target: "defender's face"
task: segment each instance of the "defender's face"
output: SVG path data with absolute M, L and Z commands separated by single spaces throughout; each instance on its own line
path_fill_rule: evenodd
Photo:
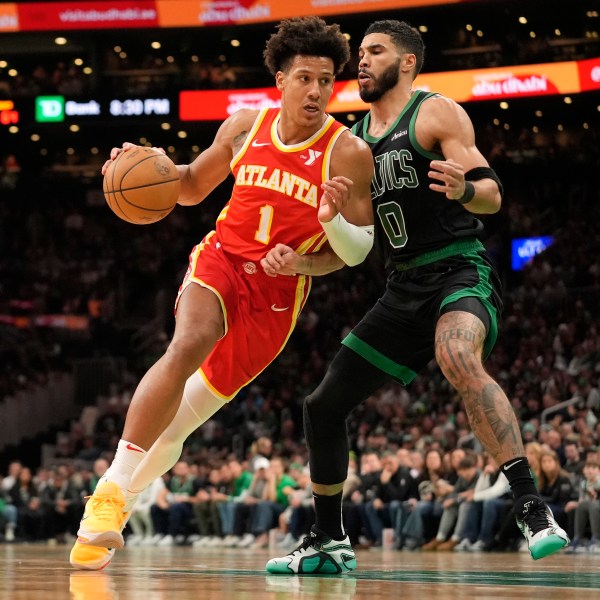
M 364 102 L 373 102 L 380 99 L 387 91 L 395 87 L 399 81 L 401 60 L 398 50 L 389 35 L 380 33 L 366 35 L 359 49 L 359 68 L 358 79 L 360 95 Z
M 287 72 L 278 72 L 276 78 L 277 86 L 282 92 L 282 101 L 288 113 L 294 116 L 299 124 L 305 126 L 318 126 L 322 123 L 325 110 L 333 91 L 334 75 L 334 64 L 330 58 L 309 56 L 296 56 Z

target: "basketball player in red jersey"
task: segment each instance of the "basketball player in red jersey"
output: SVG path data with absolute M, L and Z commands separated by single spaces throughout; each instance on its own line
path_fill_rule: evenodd
M 284 20 L 267 42 L 263 57 L 282 94 L 281 109 L 241 110 L 223 122 L 211 146 L 190 164 L 178 166 L 182 186 L 179 205 L 197 205 L 231 173 L 236 178 L 231 198 L 217 219 L 216 227 L 191 251 L 189 267 L 177 296 L 175 334 L 166 352 L 144 376 L 134 394 L 114 460 L 88 502 L 70 559 L 76 568 L 99 569 L 107 565 L 116 549 L 124 546 L 122 531 L 137 494 L 174 465 L 181 453 L 184 440 L 272 362 L 285 346 L 310 291 L 311 277 L 363 262 L 372 246 L 373 220 L 370 187 L 374 164 L 368 145 L 324 112 L 336 77 L 350 57 L 348 44 L 337 25 L 328 26 L 318 17 Z M 110 160 L 136 146 L 127 143 L 111 151 Z M 287 275 L 292 268 L 295 276 L 277 277 L 278 271 Z M 266 260 L 267 253 L 274 248 L 281 249 Z

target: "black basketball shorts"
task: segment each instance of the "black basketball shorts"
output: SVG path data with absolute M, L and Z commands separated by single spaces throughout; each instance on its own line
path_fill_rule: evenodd
M 385 293 L 342 342 L 369 362 L 405 385 L 411 382 L 416 376 L 435 356 L 434 341 L 437 321 L 442 314 L 455 310 L 469 312 L 480 318 L 486 329 L 486 338 L 484 346 L 484 359 L 489 355 L 497 339 L 498 322 L 502 309 L 501 286 L 497 271 L 484 251 L 470 251 L 429 264 L 404 271 L 395 271 L 389 276 Z

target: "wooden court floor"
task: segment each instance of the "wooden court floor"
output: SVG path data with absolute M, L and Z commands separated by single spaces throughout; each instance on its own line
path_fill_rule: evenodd
M 0 600 L 7 600 L 222 600 L 284 600 L 289 598 L 335 600 L 366 599 L 371 600 L 464 599 L 519 598 L 543 599 L 600 598 L 600 555 L 559 555 L 535 562 L 526 554 L 491 554 L 361 551 L 357 553 L 358 570 L 350 575 L 339 577 L 268 575 L 263 568 L 271 553 L 265 550 L 170 548 L 132 548 L 119 551 L 110 565 L 102 572 L 73 571 L 68 564 L 69 548 L 65 546 L 21 545 L 0 545 Z

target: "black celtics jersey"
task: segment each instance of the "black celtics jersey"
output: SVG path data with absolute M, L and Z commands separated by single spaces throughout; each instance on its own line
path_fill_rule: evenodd
M 395 122 L 381 138 L 374 138 L 368 134 L 370 112 L 352 128 L 353 133 L 367 142 L 371 148 L 375 164 L 375 172 L 371 187 L 375 217 L 376 243 L 385 255 L 386 269 L 398 264 L 404 264 L 423 254 L 442 249 L 458 239 L 478 237 L 484 225 L 458 202 L 448 200 L 444 194 L 430 190 L 429 184 L 435 181 L 428 177 L 431 159 L 445 160 L 442 155 L 425 150 L 416 142 L 415 123 L 422 101 L 436 94 L 416 90 L 404 109 Z

